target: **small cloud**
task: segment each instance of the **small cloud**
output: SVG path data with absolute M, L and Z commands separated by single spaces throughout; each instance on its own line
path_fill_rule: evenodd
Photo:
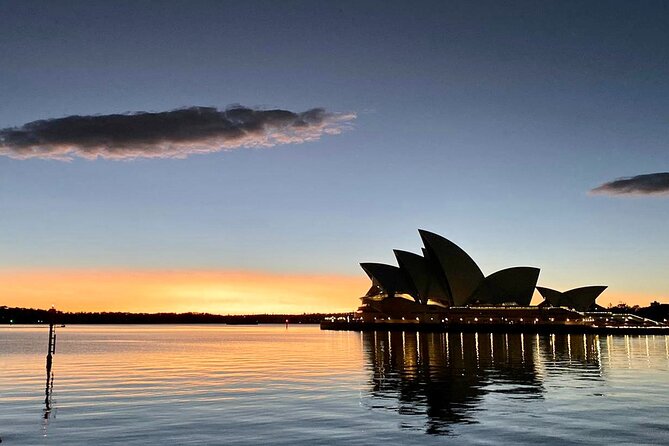
M 620 195 L 669 195 L 669 172 L 662 172 L 660 173 L 654 173 L 621 178 L 605 183 L 589 191 L 593 194 Z
M 356 113 L 336 113 L 317 108 L 298 113 L 280 109 L 270 110 L 254 109 L 241 106 L 234 106 L 224 110 L 211 107 L 192 107 L 162 112 L 142 112 L 106 115 L 70 116 L 62 118 L 34 121 L 19 127 L 0 129 L 0 154 L 15 159 L 39 158 L 44 159 L 70 160 L 76 157 L 88 159 L 102 158 L 116 160 L 143 158 L 185 158 L 190 155 L 216 152 L 240 148 L 269 147 L 281 144 L 294 144 L 317 140 L 324 134 L 330 135 L 337 134 L 350 127 L 350 122 L 356 118 Z

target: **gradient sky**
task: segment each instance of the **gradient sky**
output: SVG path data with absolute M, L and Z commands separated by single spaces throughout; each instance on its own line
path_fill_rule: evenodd
M 300 312 L 293 303 L 304 303 L 304 311 L 353 310 L 368 284 L 359 261 L 394 262 L 392 248 L 420 251 L 419 227 L 442 234 L 470 253 L 486 274 L 515 265 L 539 266 L 541 285 L 559 289 L 595 284 L 610 285 L 597 303 L 669 301 L 669 200 L 666 195 L 633 196 L 591 195 L 589 190 L 618 178 L 669 171 L 669 4 L 661 1 L 450 2 L 316 2 L 308 1 L 184 2 L 0 1 L 0 130 L 41 119 L 143 111 L 158 112 L 193 106 L 227 107 L 231 104 L 302 112 L 317 107 L 357 117 L 345 131 L 306 143 L 230 150 L 178 159 L 86 160 L 14 159 L 0 155 L 0 279 L 0 305 L 44 307 L 48 301 L 67 310 L 108 309 L 137 311 Z M 230 287 L 249 297 L 247 306 L 230 303 Z M 162 281 L 174 286 L 164 293 L 152 285 Z M 98 276 L 115 278 L 92 286 Z

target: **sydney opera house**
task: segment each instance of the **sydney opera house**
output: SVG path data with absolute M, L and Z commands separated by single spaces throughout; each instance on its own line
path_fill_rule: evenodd
M 362 268 L 371 280 L 371 287 L 361 299 L 362 304 L 355 313 L 345 321 L 325 321 L 323 328 L 353 328 L 401 326 L 416 326 L 473 328 L 483 326 L 507 330 L 511 328 L 520 329 L 529 326 L 533 328 L 636 327 L 657 326 L 656 322 L 630 315 L 615 315 L 608 312 L 594 302 L 607 286 L 587 286 L 562 292 L 548 288 L 536 286 L 540 271 L 537 267 L 519 266 L 503 269 L 486 276 L 472 258 L 452 241 L 434 233 L 419 229 L 423 245 L 421 254 L 398 250 L 393 251 L 398 265 L 375 263 L 360 263 Z M 535 288 L 544 299 L 538 306 L 531 306 Z

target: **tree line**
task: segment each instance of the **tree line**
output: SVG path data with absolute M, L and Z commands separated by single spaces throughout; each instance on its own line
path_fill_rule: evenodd
M 39 324 L 48 323 L 52 320 L 58 324 L 213 324 L 297 324 L 318 324 L 324 317 L 335 316 L 345 316 L 351 313 L 337 314 L 326 313 L 283 314 L 229 315 L 190 312 L 186 313 L 142 313 L 120 312 L 76 312 L 50 311 L 41 309 L 0 306 L 0 324 Z

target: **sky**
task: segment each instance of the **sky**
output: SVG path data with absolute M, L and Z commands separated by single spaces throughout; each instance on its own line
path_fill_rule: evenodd
M 419 228 L 439 233 L 458 244 L 474 258 L 485 274 L 516 265 L 540 266 L 539 285 L 562 290 L 585 285 L 609 285 L 598 304 L 669 302 L 669 149 L 669 6 L 666 2 L 498 1 L 375 2 L 249 1 L 244 2 L 170 1 L 0 1 L 0 305 L 95 311 L 207 311 L 226 314 L 354 310 L 369 284 L 359 262 L 394 263 L 393 248 L 420 252 Z

